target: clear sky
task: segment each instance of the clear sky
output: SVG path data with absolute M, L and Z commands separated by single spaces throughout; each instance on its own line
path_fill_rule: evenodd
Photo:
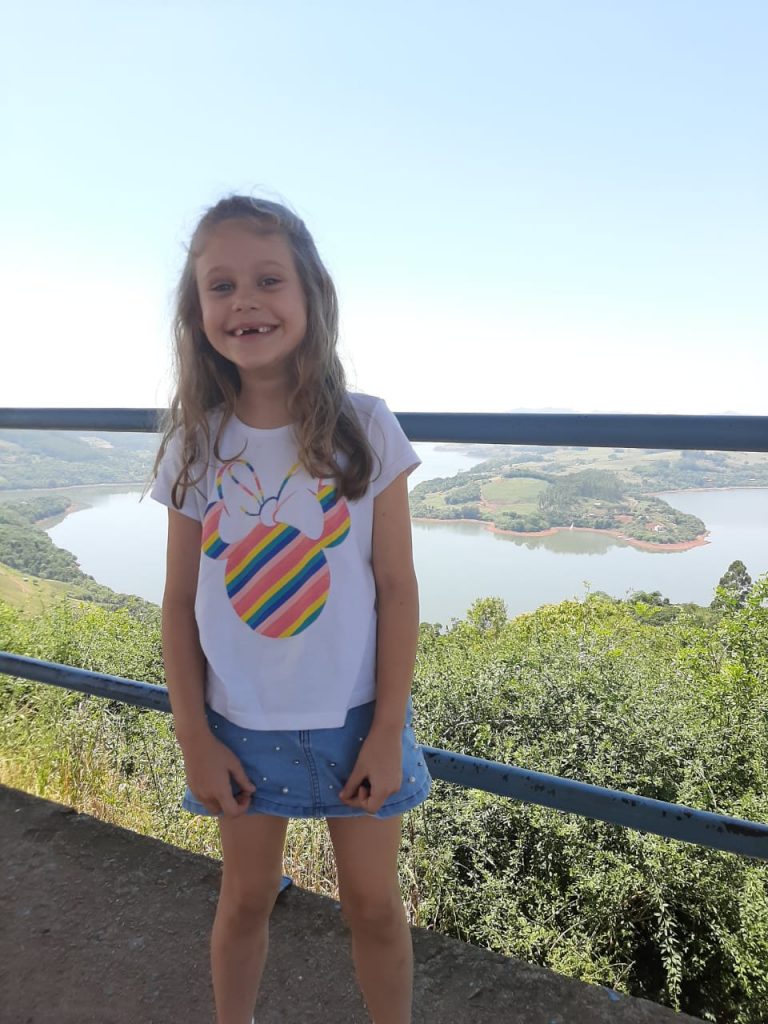
M 4 352 L 0 405 L 166 405 L 170 300 L 188 236 L 201 211 L 227 191 L 246 191 L 286 200 L 304 217 L 338 285 L 342 306 L 342 354 L 353 387 L 381 395 L 397 410 L 495 411 L 550 408 L 617 412 L 768 413 L 768 61 L 768 4 L 759 0 L 396 0 L 377 5 L 343 0 L 164 0 L 31 2 L 4 7 L 0 48 L 3 126 L 0 147 L 0 283 Z

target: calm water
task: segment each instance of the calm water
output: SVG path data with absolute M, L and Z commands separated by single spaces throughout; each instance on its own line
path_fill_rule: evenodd
M 476 597 L 500 596 L 512 615 L 584 593 L 587 586 L 621 598 L 632 590 L 659 590 L 673 602 L 690 601 L 708 605 L 720 577 L 733 559 L 742 559 L 753 578 L 768 570 L 768 489 L 686 492 L 665 496 L 675 507 L 701 517 L 710 531 L 709 544 L 683 552 L 645 552 L 608 536 L 567 530 L 548 537 L 527 538 L 496 534 L 473 523 L 413 523 L 414 553 L 420 588 L 422 620 L 447 624 L 454 617 L 462 617 Z M 48 531 L 55 543 L 75 553 L 83 570 L 117 591 L 133 593 L 159 604 L 164 583 L 166 509 L 147 497 L 141 504 L 136 490 L 113 491 L 81 488 L 70 493 L 93 507 L 72 514 Z M 456 453 L 436 451 L 433 444 L 416 445 L 425 464 L 412 474 L 411 486 L 423 479 L 452 475 L 483 460 Z

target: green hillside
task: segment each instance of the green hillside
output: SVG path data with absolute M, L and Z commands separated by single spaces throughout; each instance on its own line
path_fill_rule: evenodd
M 144 483 L 148 478 L 159 442 L 157 434 L 116 432 L 0 430 L 0 490 L 67 487 L 76 485 L 133 482 Z

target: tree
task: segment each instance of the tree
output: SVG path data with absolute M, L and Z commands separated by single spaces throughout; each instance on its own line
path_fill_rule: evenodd
M 752 580 L 742 560 L 735 560 L 729 566 L 727 570 L 720 580 L 715 592 L 715 596 L 709 607 L 720 609 L 725 609 L 729 607 L 743 608 L 752 588 Z
M 467 621 L 477 629 L 497 636 L 503 629 L 509 621 L 507 606 L 503 599 L 497 597 L 477 598 L 467 611 Z

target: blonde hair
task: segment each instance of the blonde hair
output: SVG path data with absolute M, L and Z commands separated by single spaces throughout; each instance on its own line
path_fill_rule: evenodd
M 347 395 L 345 373 L 337 353 L 338 327 L 338 301 L 334 284 L 303 221 L 283 205 L 262 199 L 233 195 L 220 200 L 204 214 L 193 233 L 177 289 L 173 326 L 175 392 L 161 429 L 163 435 L 152 473 L 155 477 L 171 436 L 178 431 L 183 439 L 181 467 L 172 490 L 172 503 L 180 509 L 188 488 L 200 480 L 206 469 L 193 479 L 192 466 L 199 458 L 206 464 L 211 450 L 218 461 L 225 461 L 219 450 L 223 430 L 233 415 L 241 384 L 236 366 L 213 349 L 205 333 L 194 265 L 211 231 L 223 221 L 241 220 L 263 234 L 280 233 L 290 245 L 306 302 L 307 326 L 305 337 L 291 355 L 288 410 L 294 422 L 299 459 L 312 477 L 334 477 L 341 496 L 353 499 L 361 498 L 367 488 L 373 471 L 373 453 Z M 209 412 L 220 408 L 223 412 L 212 440 L 209 424 Z M 338 452 L 349 456 L 343 468 L 336 460 Z

